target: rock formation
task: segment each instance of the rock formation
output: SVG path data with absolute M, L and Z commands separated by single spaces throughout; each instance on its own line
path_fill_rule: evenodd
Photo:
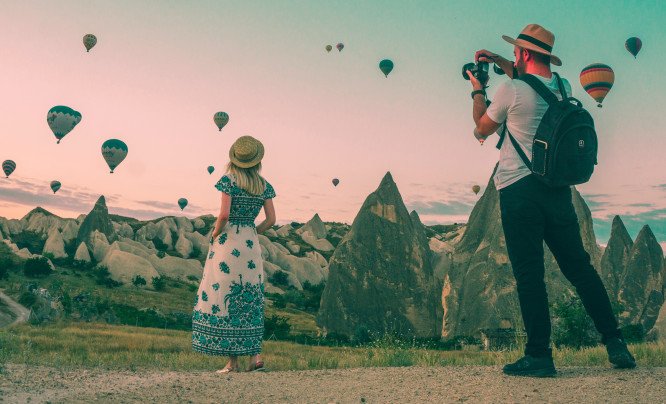
M 445 339 L 463 335 L 476 336 L 484 329 L 510 328 L 519 329 L 523 327 L 512 268 L 508 257 L 499 208 L 499 194 L 495 187 L 492 175 L 483 195 L 473 209 L 466 229 L 455 249 L 448 270 L 440 269 L 440 273 L 444 272 L 444 286 L 442 292 L 442 301 L 444 312 L 442 335 Z M 600 250 L 595 239 L 590 212 L 578 192 L 572 188 L 573 203 L 580 223 L 581 234 L 586 250 L 590 253 L 592 264 L 598 269 L 600 264 Z M 561 273 L 551 253 L 544 242 L 546 274 L 545 278 L 548 294 L 552 301 L 573 287 Z
M 664 302 L 664 280 L 666 276 L 662 249 L 648 225 L 645 225 L 639 233 L 629 253 L 629 258 L 625 273 L 621 283 L 618 298 L 625 310 L 620 316 L 620 325 L 641 324 L 645 332 L 649 331 L 656 322 L 660 309 Z
M 60 258 L 67 257 L 67 254 L 65 252 L 65 247 L 63 239 L 60 232 L 57 228 L 53 228 L 50 232 L 47 239 L 43 249 L 43 253 L 48 253 L 52 254 L 56 258 Z
M 601 276 L 611 301 L 617 301 L 621 284 L 625 276 L 626 269 L 633 244 L 633 242 L 623 222 L 619 216 L 615 216 L 612 222 L 610 237 L 601 261 Z
M 109 242 L 115 240 L 115 232 L 110 218 L 108 213 L 108 209 L 106 205 L 104 196 L 102 195 L 98 199 L 90 213 L 84 219 L 80 226 L 77 238 L 77 245 L 84 241 L 90 248 L 92 247 L 91 238 L 90 236 L 96 231 L 102 233 Z
M 74 258 L 74 260 L 78 261 L 91 262 L 91 259 L 89 251 L 85 243 L 80 243 L 79 246 L 76 251 Z
M 376 191 L 367 197 L 347 234 L 337 247 L 329 263 L 329 276 L 317 318 L 317 324 L 326 332 L 334 332 L 353 336 L 358 327 L 367 327 L 370 331 L 380 333 L 393 332 L 420 337 L 431 337 L 439 335 L 441 324 L 440 292 L 430 262 L 430 252 L 423 234 L 423 227 L 410 217 L 391 175 L 387 173 Z
M 312 234 L 316 239 L 322 239 L 326 238 L 328 232 L 325 225 L 317 213 L 303 226 L 296 231 L 297 234 L 303 234 L 304 232 L 308 232 Z

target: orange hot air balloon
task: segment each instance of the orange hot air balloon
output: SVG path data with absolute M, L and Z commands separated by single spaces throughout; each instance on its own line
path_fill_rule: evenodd
M 602 103 L 605 97 L 611 89 L 614 82 L 614 73 L 610 66 L 599 63 L 595 63 L 585 67 L 581 72 L 580 77 L 580 81 L 582 86 L 589 95 L 598 102 L 598 107 L 602 107 Z
M 481 189 L 479 185 L 474 185 L 472 188 L 472 190 L 475 194 L 476 196 L 480 190 Z

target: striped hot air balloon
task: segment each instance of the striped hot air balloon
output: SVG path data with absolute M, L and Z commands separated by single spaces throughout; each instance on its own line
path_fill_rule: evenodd
M 602 103 L 605 97 L 611 89 L 614 82 L 614 73 L 610 66 L 599 63 L 595 63 L 585 67 L 581 72 L 580 77 L 580 81 L 582 86 L 589 95 L 598 102 L 598 107 L 602 107 Z
M 214 116 L 214 121 L 217 126 L 219 128 L 219 132 L 229 121 L 229 116 L 227 113 L 223 112 L 217 112 Z
M 91 48 L 95 46 L 97 42 L 97 39 L 95 35 L 91 34 L 86 34 L 83 38 L 83 43 L 88 53 Z
M 475 194 L 476 196 L 480 190 L 481 189 L 479 185 L 474 185 L 472 188 L 472 190 Z
M 116 139 L 109 139 L 103 143 L 101 151 L 104 158 L 108 165 L 111 170 L 111 174 L 115 168 L 124 160 L 127 155 L 128 151 L 128 147 L 123 141 Z
M 344 46 L 344 44 L 340 43 L 339 42 L 336 46 L 336 47 L 340 53 L 343 50 Z
M 330 53 L 331 49 L 332 51 L 332 46 L 330 45 L 326 45 L 325 50 L 326 48 L 326 51 Z
M 639 38 L 635 37 L 630 37 L 632 38 L 627 39 L 625 43 L 625 48 L 636 58 L 637 54 L 638 54 L 642 47 L 642 42 Z
M 82 115 L 78 112 L 67 106 L 55 106 L 48 111 L 47 116 L 47 123 L 57 139 L 58 139 L 57 143 L 59 144 L 61 139 L 71 131 L 82 119 Z
M 10 160 L 5 160 L 2 164 L 2 168 L 7 178 L 8 178 L 10 174 L 14 171 L 16 167 L 16 163 L 14 161 Z
M 54 195 L 61 187 L 61 183 L 59 181 L 55 180 L 53 181 L 51 181 L 50 186 L 53 191 Z

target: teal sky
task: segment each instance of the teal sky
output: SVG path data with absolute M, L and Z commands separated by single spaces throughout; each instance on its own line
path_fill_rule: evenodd
M 599 164 L 591 181 L 578 187 L 593 211 L 598 241 L 605 245 L 613 215 L 621 214 L 633 238 L 644 224 L 649 224 L 660 242 L 666 242 L 666 181 L 664 173 L 666 83 L 664 54 L 666 9 L 664 1 L 532 1 L 519 8 L 515 2 L 459 1 L 56 1 L 3 2 L 0 23 L 2 57 L 0 130 L 0 160 L 13 159 L 18 169 L 0 184 L 0 217 L 19 218 L 38 205 L 67 218 L 88 212 L 99 195 L 106 195 L 110 212 L 145 219 L 168 215 L 218 214 L 219 194 L 212 186 L 222 174 L 230 146 L 239 135 L 254 135 L 265 144 L 264 174 L 277 190 L 276 207 L 279 222 L 306 221 L 317 212 L 326 221 L 351 222 L 366 196 L 376 188 L 386 171 L 391 171 L 409 209 L 416 209 L 426 223 L 465 222 L 476 200 L 470 186 L 480 184 L 483 192 L 499 155 L 492 137 L 481 148 L 472 136 L 470 84 L 461 78 L 461 65 L 472 60 L 475 50 L 485 48 L 511 59 L 513 47 L 500 38 L 504 34 L 514 37 L 529 23 L 539 23 L 556 34 L 554 52 L 564 63 L 556 70 L 571 81 L 575 94 L 594 115 L 600 142 Z M 616 73 L 615 83 L 601 110 L 581 88 L 578 77 L 582 67 L 595 62 L 608 63 Z M 80 124 L 57 145 L 46 123 L 46 112 L 55 105 L 68 105 L 84 115 Z M 101 156 L 100 145 L 109 138 L 122 139 L 129 147 L 128 157 L 111 176 Z M 640 36 L 644 46 L 636 60 L 624 49 L 625 39 Z M 230 123 L 219 133 L 211 118 L 217 110 L 229 113 Z M 385 79 L 377 64 L 385 57 L 394 61 L 394 71 Z M 98 44 L 87 54 L 81 40 L 87 32 L 98 36 Z M 344 42 L 345 50 L 326 53 L 324 46 Z M 56 178 L 63 186 L 54 196 L 47 185 Z M 489 97 L 504 78 L 492 75 Z M 182 213 L 175 202 L 183 196 L 191 203 Z M 217 168 L 211 177 L 206 171 L 208 164 Z M 334 188 L 329 181 L 336 176 L 341 184 Z

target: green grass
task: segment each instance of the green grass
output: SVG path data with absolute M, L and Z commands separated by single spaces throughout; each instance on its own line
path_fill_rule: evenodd
M 0 362 L 61 367 L 90 367 L 107 369 L 192 370 L 213 370 L 222 367 L 226 362 L 225 358 L 212 357 L 193 352 L 191 348 L 191 332 L 78 322 L 60 322 L 36 326 L 22 324 L 0 332 Z M 270 370 L 330 369 L 372 367 L 481 365 L 486 366 L 498 366 L 517 360 L 523 354 L 518 350 L 506 352 L 464 351 L 442 351 L 425 349 L 387 337 L 366 347 L 323 347 L 302 345 L 289 342 L 265 341 L 262 356 Z M 568 349 L 554 350 L 555 366 L 591 366 L 610 367 L 604 348 L 600 346 L 578 350 Z M 666 366 L 666 343 L 643 343 L 629 346 L 640 366 Z

